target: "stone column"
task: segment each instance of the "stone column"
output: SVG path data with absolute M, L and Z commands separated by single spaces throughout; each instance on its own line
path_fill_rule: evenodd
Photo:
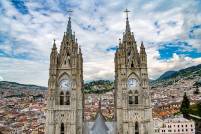
M 56 123 L 55 128 L 55 133 L 52 134 L 59 134 L 60 133 L 61 125 L 60 123 Z

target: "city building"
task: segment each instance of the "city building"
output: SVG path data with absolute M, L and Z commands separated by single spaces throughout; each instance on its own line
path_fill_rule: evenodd
M 193 120 L 189 120 L 185 118 L 181 117 L 171 117 L 173 118 L 168 118 L 164 120 L 158 119 L 159 118 L 154 118 L 154 133 L 157 134 L 195 134 L 195 124 Z
M 195 115 L 189 114 L 191 115 L 187 118 L 193 120 L 195 123 L 195 133 L 197 134 L 201 134 L 201 117 Z

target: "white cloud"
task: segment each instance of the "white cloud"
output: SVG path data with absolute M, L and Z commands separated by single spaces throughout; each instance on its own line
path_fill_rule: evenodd
M 0 76 L 0 81 L 3 81 L 4 80 L 2 76 Z
M 160 60 L 160 55 L 158 51 L 159 45 L 162 42 L 174 40 L 178 38 L 188 41 L 193 47 L 201 51 L 199 40 L 188 40 L 187 32 L 193 23 L 200 23 L 200 14 L 196 13 L 195 9 L 189 8 L 189 6 L 196 6 L 190 2 L 184 2 L 180 1 L 170 5 L 171 9 L 167 9 L 162 11 L 157 11 L 159 7 L 164 6 L 164 1 L 158 0 L 151 2 L 147 0 L 126 1 L 114 0 L 109 2 L 105 0 L 101 1 L 93 1 L 89 0 L 81 1 L 70 0 L 68 4 L 75 5 L 74 12 L 72 16 L 72 26 L 80 45 L 81 45 L 84 58 L 84 81 L 102 79 L 114 79 L 114 52 L 107 52 L 106 49 L 115 46 L 118 42 L 118 38 L 122 38 L 122 34 L 125 29 L 125 15 L 121 11 L 127 6 L 132 11 L 129 16 L 131 28 L 138 42 L 144 41 L 147 49 L 149 65 L 150 78 L 157 78 L 162 73 L 168 70 L 176 69 L 201 63 L 200 58 L 193 59 L 189 57 L 182 56 L 175 54 L 171 59 L 165 60 Z M 0 24 L 5 27 L 1 27 L 0 31 L 9 35 L 19 41 L 24 41 L 28 44 L 19 44 L 16 46 L 11 42 L 0 45 L 0 49 L 12 54 L 12 51 L 17 54 L 28 52 L 30 54 L 31 60 L 20 60 L 12 58 L 1 58 L 2 62 L 0 64 L 0 75 L 6 80 L 16 81 L 24 83 L 30 83 L 43 85 L 47 85 L 49 61 L 49 55 L 51 50 L 53 38 L 56 38 L 57 47 L 59 47 L 66 27 L 67 19 L 67 15 L 63 12 L 59 6 L 59 1 L 54 0 L 48 1 L 42 4 L 28 0 L 26 3 L 30 14 L 22 15 L 7 1 L 3 1 L 2 4 L 5 8 L 4 16 L 1 15 L 1 20 Z M 97 30 L 89 30 L 83 29 L 83 26 L 87 27 L 89 25 L 93 27 Z M 45 6 L 50 8 L 39 12 L 37 9 L 41 9 Z M 176 25 L 172 26 L 167 23 L 176 21 Z M 187 13 L 189 10 L 194 12 L 193 16 Z M 159 27 L 158 29 L 154 24 L 157 20 Z M 16 15 L 16 19 L 12 18 Z M 53 12 L 54 9 L 57 12 Z
M 0 59 L 1 63 L 0 70 L 0 74 L 1 78 L 5 78 L 3 80 L 9 81 L 13 81 L 23 83 L 35 84 L 40 85 L 47 85 L 48 77 L 48 63 L 37 62 L 25 60 L 21 60 L 10 58 L 3 58 L 1 57 Z
M 93 62 L 86 62 L 84 65 L 84 69 L 85 81 L 92 80 L 91 78 L 93 78 L 93 80 L 106 79 L 110 79 L 110 80 L 114 79 L 114 73 L 113 75 L 114 70 L 114 66 L 113 61 L 105 59 L 105 61 Z
M 195 59 L 188 57 L 180 56 L 175 53 L 173 54 L 173 58 L 166 60 L 161 60 L 159 56 L 160 56 L 159 52 L 158 51 L 153 49 L 149 49 L 148 52 L 148 61 L 149 75 L 151 79 L 155 79 L 159 77 L 162 74 L 169 70 L 172 70 L 177 71 L 181 69 L 186 68 L 191 66 L 196 65 L 201 63 L 201 57 L 199 58 L 193 58 Z

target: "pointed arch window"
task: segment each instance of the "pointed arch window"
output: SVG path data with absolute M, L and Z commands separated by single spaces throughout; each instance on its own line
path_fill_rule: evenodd
M 131 91 L 130 90 L 128 98 L 128 102 L 129 104 L 133 104 L 133 96 Z
M 133 104 L 133 99 L 132 95 L 129 95 L 129 104 Z
M 139 100 L 138 95 L 138 91 L 135 91 L 135 95 L 134 100 L 135 104 L 138 104 L 139 103 L 138 98 Z
M 131 53 L 130 49 L 128 49 L 128 57 L 130 57 Z
M 135 134 L 139 134 L 139 126 L 138 122 L 135 122 Z
M 133 104 L 133 96 L 132 91 L 129 91 L 129 92 L 128 96 L 129 94 L 128 98 L 128 102 L 129 104 Z
M 133 62 L 132 60 L 131 67 L 132 69 L 134 66 Z
M 138 104 L 138 97 L 139 96 L 135 95 L 135 104 Z
M 64 95 L 63 90 L 60 94 L 60 105 L 64 105 Z
M 70 105 L 70 94 L 67 90 L 66 95 L 66 103 L 64 104 L 69 105 Z
M 64 134 L 64 123 L 61 123 L 60 134 Z

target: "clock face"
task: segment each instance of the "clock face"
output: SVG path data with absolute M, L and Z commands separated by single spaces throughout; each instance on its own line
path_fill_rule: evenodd
M 132 89 L 136 87 L 137 87 L 138 83 L 138 81 L 134 78 L 130 78 L 129 77 L 128 81 L 127 85 L 128 83 L 128 88 Z
M 68 79 L 64 79 L 62 80 L 61 80 L 59 85 L 62 90 L 66 90 L 66 91 L 71 89 L 71 81 Z

